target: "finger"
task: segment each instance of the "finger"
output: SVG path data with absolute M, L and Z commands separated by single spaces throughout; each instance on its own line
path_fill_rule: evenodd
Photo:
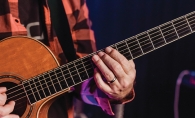
M 7 89 L 5 88 L 7 87 L 0 87 L 0 93 L 5 93 Z
M 102 78 L 100 73 L 96 67 L 94 70 L 94 79 L 96 83 L 97 87 L 105 93 L 110 93 L 112 91 L 108 84 L 105 83 Z
M 115 60 L 112 58 L 107 54 L 103 52 L 99 52 L 98 55 L 99 55 L 101 59 L 104 63 L 114 74 L 118 79 L 123 78 L 124 78 L 124 77 L 126 74 L 123 69 L 121 65 Z M 112 80 L 114 76 L 112 76 L 111 80 Z
M 7 97 L 7 95 L 5 93 L 7 89 L 5 88 L 7 87 L 0 87 L 0 105 L 4 105 L 6 101 Z
M 3 106 L 0 106 L 0 116 L 5 116 L 9 114 L 13 111 L 15 103 L 14 101 L 10 101 L 9 103 Z
M 6 101 L 7 97 L 8 96 L 4 93 L 0 94 L 0 106 L 4 105 Z
M 135 68 L 135 64 L 133 60 L 129 60 L 129 62 L 132 68 Z
M 96 68 L 94 71 L 94 79 L 96 83 L 96 84 L 100 90 L 101 90 L 106 93 L 106 94 L 111 95 L 114 93 L 116 93 L 120 92 L 121 88 L 120 90 L 121 87 L 120 84 L 117 79 L 112 83 L 107 84 L 107 82 L 105 82 L 102 78 L 100 73 L 98 69 Z
M 106 49 L 105 47 L 105 52 L 120 64 L 121 64 L 122 67 L 127 74 L 129 73 L 129 69 L 134 67 L 134 64 L 132 60 L 129 64 L 129 61 L 121 54 L 116 50 L 111 47 L 107 47 Z
M 111 81 L 114 77 L 115 76 L 111 71 L 100 58 L 98 55 L 94 55 L 92 58 L 93 61 L 100 71 L 107 81 Z
M 7 115 L 3 117 L 0 118 L 19 118 L 19 116 L 14 114 L 11 114 Z

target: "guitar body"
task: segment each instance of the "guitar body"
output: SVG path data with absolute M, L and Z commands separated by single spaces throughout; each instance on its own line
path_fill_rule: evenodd
M 30 38 L 24 37 L 11 37 L 0 41 L 0 86 L 6 86 L 8 90 L 13 87 L 16 86 L 20 85 L 23 81 L 28 79 L 32 77 L 59 66 L 59 64 L 57 60 L 50 50 L 44 45 L 40 42 L 36 40 Z M 47 113 L 50 106 L 55 97 L 69 90 L 69 89 L 64 90 L 52 96 L 40 100 L 33 104 L 30 104 L 27 97 L 22 97 L 26 95 L 25 94 L 25 93 L 22 86 L 19 86 L 19 88 L 17 87 L 12 91 L 16 91 L 19 90 L 18 93 L 18 97 L 7 95 L 8 101 L 13 100 L 17 101 L 13 112 L 15 114 L 19 114 L 21 118 L 47 118 Z M 13 99 L 11 98 L 14 97 Z

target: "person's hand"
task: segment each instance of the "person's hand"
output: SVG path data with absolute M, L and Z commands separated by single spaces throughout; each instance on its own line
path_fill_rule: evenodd
M 5 92 L 6 92 L 6 87 L 0 87 L 0 118 L 19 118 L 19 116 L 14 114 L 9 114 L 13 111 L 15 103 L 14 101 L 11 101 L 7 104 L 5 104 L 7 99 L 7 96 Z
M 111 99 L 118 100 L 120 100 L 126 97 L 130 92 L 133 88 L 133 86 L 136 74 L 135 65 L 133 61 L 132 60 L 128 61 L 125 57 L 116 50 L 110 47 L 105 48 L 105 52 L 100 52 L 96 55 L 93 56 L 92 59 L 95 64 L 97 67 L 94 71 L 94 79 L 96 83 L 98 88 L 108 95 Z

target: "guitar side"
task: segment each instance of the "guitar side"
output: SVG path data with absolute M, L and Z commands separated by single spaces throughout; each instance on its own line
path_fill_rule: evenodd
M 67 92 L 69 89 L 64 90 L 52 96 L 40 100 L 34 104 L 30 105 L 27 97 L 24 97 L 26 93 L 25 92 L 21 93 L 20 90 L 23 90 L 23 87 L 19 85 L 25 80 L 42 73 L 52 69 L 58 67 L 59 65 L 58 61 L 52 53 L 45 45 L 38 41 L 27 37 L 10 37 L 0 41 L 0 86 L 5 86 L 9 89 L 9 88 L 13 88 L 13 86 L 17 86 L 18 87 L 13 89 L 14 93 L 16 90 L 16 96 L 18 96 L 14 110 L 14 113 L 19 114 L 21 118 L 47 118 L 47 113 L 50 106 L 54 100 L 54 98 L 58 96 L 63 93 Z M 8 99 L 13 97 L 9 95 L 8 95 Z

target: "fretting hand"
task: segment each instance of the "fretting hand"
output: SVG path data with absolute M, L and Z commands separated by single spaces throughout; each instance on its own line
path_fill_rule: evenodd
M 96 55 L 93 56 L 92 59 L 95 64 L 97 67 L 94 71 L 94 79 L 99 89 L 103 91 L 106 94 L 112 99 L 115 100 L 120 100 L 126 97 L 130 92 L 133 88 L 133 84 L 135 79 L 136 74 L 135 65 L 133 61 L 132 60 L 128 61 L 125 57 L 116 50 L 110 47 L 105 48 L 105 52 L 100 52 Z

